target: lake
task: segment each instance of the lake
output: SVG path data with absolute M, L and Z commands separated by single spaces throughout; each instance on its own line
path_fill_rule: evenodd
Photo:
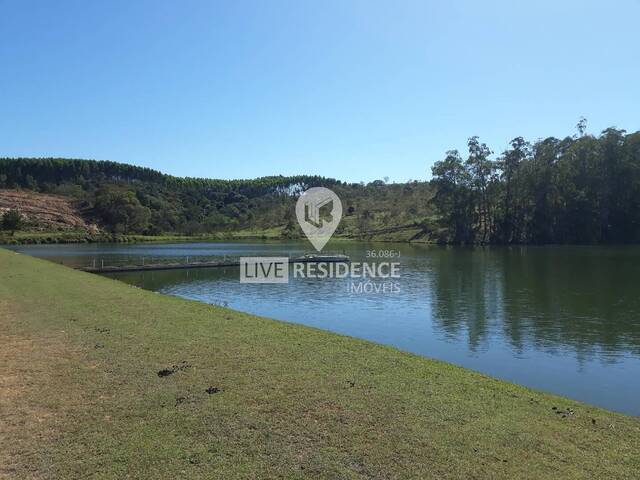
M 147 289 L 363 338 L 452 363 L 504 379 L 629 414 L 640 414 L 640 246 L 460 247 L 449 247 L 353 242 L 336 242 L 326 247 L 330 252 L 343 251 L 354 261 L 362 261 L 371 252 L 395 255 L 388 260 L 400 262 L 400 278 L 394 280 L 396 287 L 383 292 L 353 289 L 350 279 L 311 279 L 291 278 L 289 284 L 248 284 L 239 282 L 239 268 L 182 270 L 108 274 L 113 278 Z M 74 266 L 85 266 L 93 263 L 118 264 L 175 260 L 179 261 L 246 256 L 273 256 L 309 253 L 308 242 L 229 242 L 205 243 L 15 246 L 14 250 Z

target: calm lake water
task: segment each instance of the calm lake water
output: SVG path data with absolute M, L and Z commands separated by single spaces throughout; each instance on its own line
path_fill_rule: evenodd
M 520 247 L 454 248 L 397 244 L 342 243 L 327 247 L 332 251 L 345 251 L 353 261 L 364 260 L 367 251 L 392 250 L 399 253 L 400 276 L 392 293 L 350 292 L 350 279 L 291 279 L 290 284 L 240 284 L 238 268 L 112 274 L 108 276 L 150 290 L 325 329 L 386 344 L 429 357 L 440 359 L 531 387 L 563 395 L 633 415 L 640 414 L 640 247 Z M 14 250 L 72 265 L 131 263 L 178 259 L 182 261 L 219 257 L 295 255 L 308 251 L 309 245 L 301 242 L 181 243 L 172 244 L 20 246 Z

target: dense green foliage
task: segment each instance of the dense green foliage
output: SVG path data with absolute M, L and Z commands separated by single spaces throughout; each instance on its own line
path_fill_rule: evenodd
M 411 222 L 429 214 L 430 185 L 424 181 L 390 185 L 381 180 L 367 184 L 349 184 L 333 179 L 316 176 L 275 176 L 249 180 L 219 180 L 173 177 L 153 170 L 114 162 L 65 159 L 52 159 L 9 158 L 0 160 L 0 187 L 28 189 L 46 193 L 55 193 L 74 197 L 81 202 L 85 214 L 110 231 L 117 233 L 144 233 L 151 234 L 180 232 L 191 235 L 244 229 L 259 230 L 279 227 L 288 236 L 300 235 L 295 220 L 295 201 L 299 193 L 313 186 L 325 186 L 333 189 L 342 199 L 345 218 L 341 226 L 342 233 L 361 234 L 384 226 Z
M 19 188 L 70 196 L 78 200 L 85 215 L 111 233 L 157 235 L 163 233 L 192 235 L 244 231 L 256 232 L 271 230 L 282 236 L 295 237 L 301 235 L 295 219 L 295 201 L 300 192 L 314 186 L 325 186 L 334 190 L 342 200 L 344 216 L 336 234 L 346 236 L 378 236 L 403 229 L 404 236 L 395 240 L 427 239 L 448 243 L 596 243 L 640 241 L 640 132 L 628 134 L 623 130 L 608 128 L 598 137 L 585 134 L 585 120 L 578 124 L 578 135 L 561 139 L 550 137 L 531 144 L 520 137 L 513 139 L 508 149 L 495 159 L 490 149 L 476 137 L 469 138 L 467 159 L 454 150 L 432 167 L 433 181 L 392 184 L 379 180 L 367 184 L 345 183 L 334 179 L 308 175 L 263 177 L 253 180 L 220 180 L 172 177 L 150 169 L 112 162 L 68 159 L 0 159 L 0 188 Z
M 81 201 L 88 215 L 92 216 L 108 229 L 118 232 L 143 232 L 150 233 L 183 231 L 191 234 L 227 228 L 239 228 L 253 225 L 256 215 L 267 222 L 268 212 L 279 205 L 290 194 L 318 184 L 336 184 L 335 180 L 309 176 L 291 177 L 274 176 L 253 180 L 235 180 L 231 181 L 173 177 L 150 169 L 112 162 L 53 158 L 34 159 L 28 158 L 0 159 L 0 187 L 29 189 L 47 193 L 56 193 L 74 197 Z
M 578 125 L 579 135 L 562 139 L 549 138 L 530 144 L 520 137 L 510 141 L 510 148 L 495 160 L 490 159 L 492 152 L 474 136 L 468 140 L 468 156 L 464 161 L 458 151 L 448 151 L 446 158 L 433 166 L 433 182 L 437 188 L 434 201 L 440 213 L 443 230 L 443 240 L 458 243 L 596 243 L 640 241 L 640 131 L 629 135 L 623 130 L 608 128 L 598 137 L 584 134 L 585 123 L 583 119 Z
M 10 231 L 12 234 L 21 227 L 22 223 L 22 217 L 19 211 L 12 209 L 5 212 L 1 219 L 0 223 L 0 227 L 4 230 Z

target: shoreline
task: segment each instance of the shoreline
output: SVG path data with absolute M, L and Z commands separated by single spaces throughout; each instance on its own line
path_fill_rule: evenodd
M 18 232 L 13 236 L 0 232 L 0 249 L 4 246 L 28 245 L 85 244 L 101 243 L 106 244 L 157 243 L 167 242 L 186 243 L 209 242 L 236 242 L 245 240 L 256 241 L 305 241 L 303 236 L 296 237 L 240 231 L 238 232 L 195 235 L 164 234 L 160 235 L 122 234 L 100 234 L 94 235 L 83 232 Z M 451 247 L 508 247 L 512 248 L 529 247 L 572 246 L 593 246 L 610 247 L 639 245 L 636 243 L 536 243 L 508 244 L 500 243 L 470 244 L 444 243 L 420 239 L 414 240 L 398 238 L 359 237 L 334 235 L 331 242 L 340 242 L 399 243 L 397 244 Z
M 112 235 L 108 234 L 100 235 L 38 233 L 34 234 L 25 233 L 17 236 L 0 235 L 0 245 L 43 245 L 66 244 L 97 243 L 117 244 L 128 243 L 193 242 L 216 242 L 249 240 L 258 241 L 304 241 L 304 237 L 293 238 L 282 236 L 275 236 L 255 234 L 244 234 L 240 233 L 225 235 L 219 234 L 186 236 L 188 235 L 158 235 L 154 236 L 144 235 Z M 333 240 L 349 242 L 354 241 L 367 241 L 383 243 L 401 243 L 421 245 L 439 245 L 435 242 L 388 239 L 367 238 L 340 236 L 334 236 Z

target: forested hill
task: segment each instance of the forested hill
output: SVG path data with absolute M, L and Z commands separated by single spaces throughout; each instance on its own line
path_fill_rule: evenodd
M 127 183 L 144 182 L 176 189 L 199 189 L 221 191 L 233 191 L 250 196 L 255 196 L 292 191 L 292 189 L 321 185 L 333 185 L 343 183 L 333 179 L 310 175 L 290 176 L 273 176 L 247 180 L 225 180 L 171 176 L 149 168 L 108 161 L 56 158 L 0 158 L 0 186 L 48 190 L 64 184 L 73 184 L 87 186 L 111 183 Z
M 225 180 L 175 177 L 150 169 L 115 162 L 56 158 L 0 158 L 0 188 L 19 188 L 45 193 L 63 195 L 75 199 L 88 219 L 102 226 L 105 230 L 120 233 L 179 233 L 194 234 L 252 230 L 258 231 L 276 229 L 284 236 L 295 237 L 300 235 L 295 218 L 295 201 L 300 192 L 314 186 L 325 186 L 335 190 L 342 200 L 345 217 L 338 233 L 351 234 L 365 233 L 394 225 L 412 224 L 430 214 L 430 186 L 424 182 L 388 185 L 382 180 L 367 184 L 349 184 L 334 179 L 310 175 L 265 177 L 251 180 Z
M 0 188 L 20 189 L 66 196 L 78 204 L 86 220 L 112 233 L 184 233 L 188 234 L 274 230 L 277 236 L 298 237 L 301 233 L 294 216 L 296 196 L 311 186 L 328 186 L 342 199 L 344 216 L 336 234 L 391 239 L 424 239 L 447 243 L 485 244 L 608 243 L 640 243 L 640 132 L 630 133 L 614 128 L 605 129 L 599 136 L 585 134 L 586 123 L 581 121 L 576 135 L 559 138 L 550 137 L 530 143 L 521 137 L 513 138 L 505 151 L 497 155 L 476 137 L 468 139 L 468 152 L 448 151 L 444 159 L 433 164 L 431 181 L 393 184 L 380 180 L 365 184 L 352 184 L 317 176 L 276 176 L 247 180 L 217 180 L 173 177 L 150 169 L 105 161 L 58 159 L 0 159 Z

